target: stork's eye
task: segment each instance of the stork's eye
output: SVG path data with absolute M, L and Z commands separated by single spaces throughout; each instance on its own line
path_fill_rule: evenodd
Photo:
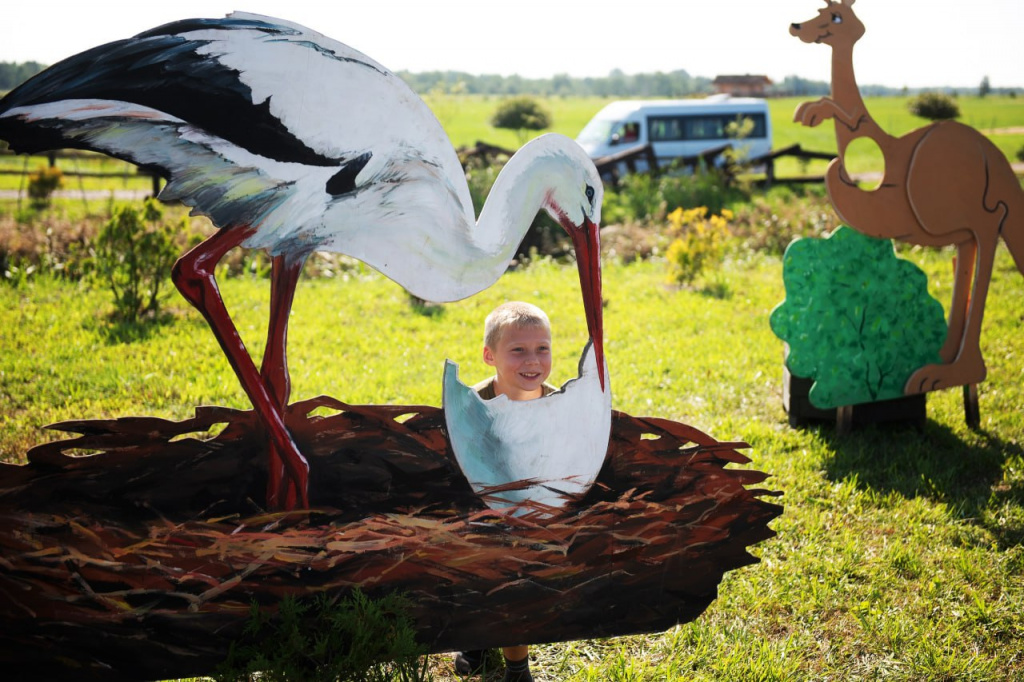
M 588 184 L 585 189 L 585 194 L 587 198 L 591 205 L 593 205 L 595 195 L 595 191 L 593 187 Z
M 841 15 L 836 13 L 832 13 L 831 15 L 831 19 L 832 23 L 836 24 L 840 24 L 843 23 L 843 19 Z

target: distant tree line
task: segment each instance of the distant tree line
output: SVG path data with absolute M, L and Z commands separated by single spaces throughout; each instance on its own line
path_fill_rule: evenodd
M 44 69 L 45 65 L 33 61 L 21 63 L 5 62 L 0 62 L 0 91 L 7 91 L 12 89 L 22 82 Z
M 436 92 L 510 96 L 524 95 L 545 96 L 588 96 L 634 98 L 670 98 L 712 94 L 715 90 L 712 78 L 692 76 L 685 70 L 666 72 L 631 74 L 615 69 L 604 77 L 577 77 L 561 74 L 548 78 L 529 79 L 519 76 L 477 75 L 456 71 L 434 71 L 415 73 L 400 70 L 399 75 L 419 94 Z M 821 96 L 830 94 L 830 84 L 826 81 L 816 81 L 791 75 L 767 88 L 768 96 Z M 862 93 L 867 96 L 906 95 L 915 93 L 921 90 L 873 85 L 861 86 Z M 952 88 L 946 88 L 951 93 L 956 91 Z
M 714 92 L 713 79 L 689 74 L 686 70 L 633 74 L 614 69 L 605 77 L 576 77 L 565 74 L 557 74 L 548 78 L 526 78 L 518 75 L 506 76 L 492 74 L 476 75 L 459 71 L 397 72 L 420 95 L 435 92 L 513 96 L 520 95 L 549 96 L 588 96 L 634 98 L 668 98 L 710 94 Z M 827 95 L 831 89 L 828 82 L 811 80 L 792 75 L 769 87 L 769 94 L 780 96 L 810 96 Z M 23 63 L 0 62 L 0 92 L 10 90 L 47 66 L 31 60 Z M 926 89 L 865 85 L 860 88 L 864 96 L 906 95 L 919 93 Z M 1016 95 L 1020 88 L 993 88 L 986 77 L 977 91 L 980 95 Z M 946 87 L 933 90 L 953 95 L 959 94 L 958 89 Z M 973 94 L 974 88 L 961 88 L 964 94 Z
M 469 94 L 504 95 L 632 97 L 679 97 L 713 92 L 711 79 L 692 76 L 684 70 L 638 74 L 626 74 L 617 68 L 604 77 L 577 77 L 561 74 L 546 78 L 526 78 L 517 75 L 505 76 L 490 74 L 478 75 L 454 71 L 433 71 L 417 73 L 402 71 L 398 73 L 416 92 L 423 94 L 436 90 Z
M 435 91 L 450 93 L 511 96 L 522 95 L 547 96 L 585 96 L 639 98 L 668 98 L 710 94 L 714 92 L 713 80 L 705 77 L 694 77 L 684 70 L 651 73 L 629 74 L 615 68 L 606 77 L 576 77 L 560 74 L 547 78 L 525 78 L 520 76 L 476 75 L 459 71 L 397 72 L 414 91 L 422 95 Z M 0 62 L 0 92 L 9 91 L 47 66 L 36 62 L 16 63 Z M 789 76 L 773 87 L 772 94 L 785 95 L 827 95 L 830 89 L 828 83 Z M 901 94 L 897 89 L 889 93 L 870 93 L 875 94 Z

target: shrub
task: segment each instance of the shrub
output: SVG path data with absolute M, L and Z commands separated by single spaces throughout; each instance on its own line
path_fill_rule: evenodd
M 731 184 L 728 175 L 716 168 L 704 168 L 692 173 L 665 174 L 654 176 L 643 173 L 625 175 L 617 188 L 606 191 L 602 214 L 603 222 L 607 224 L 650 221 L 659 222 L 665 219 L 670 206 L 705 206 L 711 214 L 720 214 L 724 208 L 747 198 L 747 193 L 741 188 Z
M 669 245 L 666 255 L 669 267 L 669 280 L 675 283 L 689 285 L 709 267 L 719 265 L 724 258 L 727 240 L 730 236 L 728 222 L 733 216 L 732 212 L 724 208 L 719 215 L 709 214 L 707 207 L 702 207 L 686 210 L 678 208 L 669 214 L 670 233 L 676 237 Z
M 14 210 L 7 214 L 0 210 L 0 272 L 6 282 L 15 284 L 35 275 L 47 275 L 77 281 L 89 275 L 92 269 L 92 243 L 97 229 L 90 219 L 69 215 L 65 207 L 59 207 L 55 210 L 42 213 L 34 209 Z
M 959 106 L 952 97 L 940 93 L 928 92 L 919 95 L 907 103 L 912 114 L 934 121 L 953 119 L 960 117 Z
M 43 166 L 37 172 L 30 175 L 28 185 L 28 194 L 33 207 L 39 209 L 48 207 L 53 192 L 63 186 L 63 175 L 60 169 L 53 166 L 49 167 Z
M 654 221 L 664 218 L 667 208 L 657 179 L 647 173 L 627 174 L 616 188 L 607 188 L 602 209 L 602 219 L 605 224 Z
M 839 221 L 822 186 L 801 185 L 797 186 L 777 185 L 767 192 L 753 197 L 747 202 L 737 207 L 735 219 L 730 224 L 731 232 L 747 251 L 761 251 L 782 256 L 787 246 L 797 237 L 825 237 L 839 227 Z
M 729 176 L 721 169 L 714 167 L 698 169 L 698 172 L 679 175 L 664 175 L 659 178 L 659 190 L 666 206 L 705 206 L 710 214 L 720 214 L 727 206 L 747 198 L 747 193 L 741 188 L 731 184 Z
M 491 125 L 497 128 L 514 130 L 518 132 L 521 144 L 525 142 L 526 130 L 540 131 L 551 127 L 552 121 L 550 113 L 535 99 L 526 96 L 507 99 L 500 104 L 490 120 Z
M 100 231 L 95 244 L 95 262 L 98 275 L 109 287 L 114 296 L 115 316 L 123 322 L 135 322 L 148 313 L 155 316 L 159 310 L 161 290 L 179 253 L 174 243 L 176 228 L 162 222 L 163 214 L 155 200 L 147 199 L 141 211 L 134 206 L 122 206 L 115 211 L 113 216 Z M 189 231 L 188 216 L 181 220 L 180 228 L 185 232 Z
M 276 616 L 271 617 L 255 603 L 241 641 L 232 645 L 228 658 L 215 676 L 219 682 L 258 680 L 262 682 L 283 682 L 297 680 L 316 682 L 413 682 L 432 679 L 420 657 L 426 652 L 415 641 L 415 631 L 411 619 L 406 615 L 407 603 L 403 597 L 392 593 L 375 602 L 356 589 L 351 597 L 338 602 L 336 597 L 322 594 L 311 600 L 302 601 L 289 597 L 282 600 Z
M 802 239 L 794 242 L 785 252 L 783 272 L 787 299 L 770 314 L 770 325 L 774 333 L 791 347 L 786 363 L 793 375 L 815 380 L 808 397 L 814 406 L 823 409 L 902 397 L 906 382 L 914 371 L 927 364 L 942 362 L 939 352 L 947 334 L 942 305 L 928 293 L 927 275 L 914 264 L 897 257 L 889 240 L 871 238 L 844 226 L 826 239 Z

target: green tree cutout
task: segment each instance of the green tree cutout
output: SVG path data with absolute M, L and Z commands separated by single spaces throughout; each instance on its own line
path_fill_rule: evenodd
M 785 252 L 783 274 L 787 299 L 772 312 L 769 323 L 773 332 L 790 346 L 787 365 L 793 375 L 815 380 L 808 396 L 812 404 L 821 409 L 903 397 L 905 383 L 913 372 L 927 364 L 942 362 L 938 352 L 945 340 L 946 328 L 942 305 L 927 292 L 927 277 L 915 264 L 897 257 L 889 240 L 873 239 L 844 226 L 825 239 L 803 239 L 793 242 Z

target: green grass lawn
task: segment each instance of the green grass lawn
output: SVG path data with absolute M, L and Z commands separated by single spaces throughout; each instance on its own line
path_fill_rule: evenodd
M 631 414 L 664 417 L 688 423 L 720 439 L 749 441 L 750 467 L 772 474 L 767 486 L 783 492 L 784 514 L 771 525 L 779 535 L 753 548 L 761 563 L 727 574 L 718 598 L 696 622 L 652 635 L 534 647 L 534 669 L 542 680 L 1010 680 L 1024 676 L 1024 354 L 1020 331 L 1024 313 L 1024 282 L 1005 250 L 1000 250 L 982 338 L 990 378 L 980 386 L 981 428 L 968 430 L 957 390 L 931 394 L 925 427 L 862 428 L 840 438 L 830 425 L 792 430 L 782 408 L 782 343 L 768 330 L 767 315 L 784 297 L 779 258 L 736 255 L 721 268 L 726 296 L 665 286 L 665 263 L 605 264 L 606 345 L 615 408 Z M 144 415 L 184 418 L 200 403 L 247 407 L 247 401 L 202 319 L 179 299 L 172 319 L 158 326 L 118 329 L 103 317 L 111 302 L 102 290 L 40 278 L 19 287 L 0 286 L 0 454 L 17 462 L 29 446 L 57 436 L 41 426 L 64 419 Z M 295 401 L 324 393 L 348 401 L 439 405 L 444 358 L 457 361 L 467 382 L 487 376 L 480 354 L 482 318 L 498 301 L 528 299 L 548 310 L 554 327 L 556 383 L 570 379 L 586 334 L 574 267 L 542 261 L 509 273 L 481 295 L 425 313 L 414 311 L 402 289 L 380 276 L 358 268 L 338 277 L 300 281 L 289 339 Z M 229 277 L 221 284 L 239 328 L 254 354 L 260 353 L 267 306 L 267 280 Z M 904 254 L 927 270 L 934 294 L 948 306 L 951 272 L 948 253 L 911 249 Z M 435 656 L 438 680 L 449 679 L 450 663 Z

